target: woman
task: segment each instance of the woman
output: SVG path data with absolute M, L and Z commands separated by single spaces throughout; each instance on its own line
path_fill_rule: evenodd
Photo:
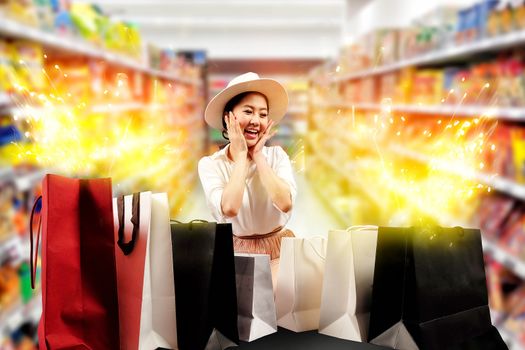
M 284 227 L 290 218 L 296 194 L 296 186 L 289 157 L 280 146 L 266 147 L 265 144 L 274 134 L 272 127 L 285 116 L 288 104 L 288 96 L 283 86 L 273 79 L 261 79 L 256 73 L 246 73 L 235 78 L 209 102 L 205 112 L 205 120 L 211 127 L 222 130 L 224 137 L 230 141 L 226 147 L 210 156 L 203 157 L 199 162 L 198 170 L 209 208 L 217 221 L 231 223 L 233 231 L 234 251 L 239 252 L 270 254 L 272 274 L 275 281 L 282 237 L 294 237 L 293 233 Z

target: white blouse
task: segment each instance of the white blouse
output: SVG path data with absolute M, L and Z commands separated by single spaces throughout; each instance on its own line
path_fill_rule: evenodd
M 236 217 L 224 217 L 221 206 L 222 193 L 230 178 L 235 164 L 227 156 L 228 145 L 212 155 L 201 158 L 198 165 L 199 176 L 206 196 L 207 204 L 211 211 L 213 217 L 220 223 L 231 223 L 233 232 L 237 236 L 246 236 L 270 233 L 279 227 L 284 227 L 291 217 L 292 209 L 286 213 L 280 210 L 271 200 L 259 177 L 255 162 L 250 162 L 241 206 Z M 273 171 L 290 186 L 292 208 L 295 201 L 297 190 L 292 168 L 289 158 L 285 151 L 279 146 L 268 147 L 264 146 L 262 152 Z

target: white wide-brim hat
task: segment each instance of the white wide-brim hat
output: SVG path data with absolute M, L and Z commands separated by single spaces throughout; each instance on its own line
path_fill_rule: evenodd
M 229 100 L 239 94 L 246 92 L 259 92 L 267 97 L 269 110 L 268 117 L 276 122 L 280 121 L 286 113 L 288 106 L 288 95 L 284 87 L 278 82 L 272 79 L 260 78 L 258 74 L 250 72 L 236 77 L 229 82 L 226 88 L 219 92 L 208 104 L 205 111 L 205 121 L 212 127 L 219 130 L 223 130 L 223 126 L 222 122 L 224 109 Z

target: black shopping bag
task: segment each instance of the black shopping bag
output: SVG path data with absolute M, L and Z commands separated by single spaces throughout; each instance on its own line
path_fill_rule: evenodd
M 475 229 L 428 227 L 398 228 L 379 227 L 378 236 L 369 333 L 369 341 L 375 344 L 388 346 L 398 349 L 423 349 L 428 350 L 463 349 L 507 349 L 497 330 L 492 326 L 490 318 L 480 230 Z
M 224 349 L 238 344 L 236 283 L 232 231 L 231 224 L 219 224 L 210 222 L 194 221 L 187 224 L 172 221 L 171 226 L 176 307 L 177 330 L 179 350 Z

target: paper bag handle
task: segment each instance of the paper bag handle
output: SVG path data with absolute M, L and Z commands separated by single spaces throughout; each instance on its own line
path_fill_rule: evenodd
M 194 219 L 189 222 L 190 228 L 191 231 L 192 229 L 192 224 L 196 222 L 201 223 L 210 223 L 206 220 L 200 219 Z M 184 224 L 184 223 L 178 220 L 172 219 L 170 219 L 170 222 L 180 224 Z
M 35 283 L 37 266 L 38 258 L 38 251 L 41 232 L 41 213 L 39 216 L 36 246 L 34 246 L 33 233 L 33 221 L 35 210 L 39 202 L 42 203 L 42 196 L 39 196 L 35 201 L 31 212 L 30 219 L 30 259 L 31 281 L 31 287 L 34 291 L 35 287 Z
M 354 226 L 351 226 L 346 229 L 347 232 L 354 231 L 361 231 L 371 229 L 378 229 L 378 226 L 372 225 L 358 225 Z
M 320 253 L 314 245 L 310 240 L 311 238 L 319 238 L 324 239 L 324 237 L 319 235 L 315 236 L 309 237 L 310 239 L 303 239 L 303 242 L 307 242 L 316 255 L 324 261 L 326 260 L 326 256 Z
M 130 242 L 124 242 L 125 215 L 124 212 L 124 196 L 119 196 L 117 200 L 118 222 L 119 220 L 118 239 L 117 244 L 125 255 L 129 255 L 133 251 L 134 247 L 139 235 L 138 235 L 140 228 L 140 193 L 134 193 L 132 201 L 132 215 L 130 220 L 133 225 L 132 236 Z

